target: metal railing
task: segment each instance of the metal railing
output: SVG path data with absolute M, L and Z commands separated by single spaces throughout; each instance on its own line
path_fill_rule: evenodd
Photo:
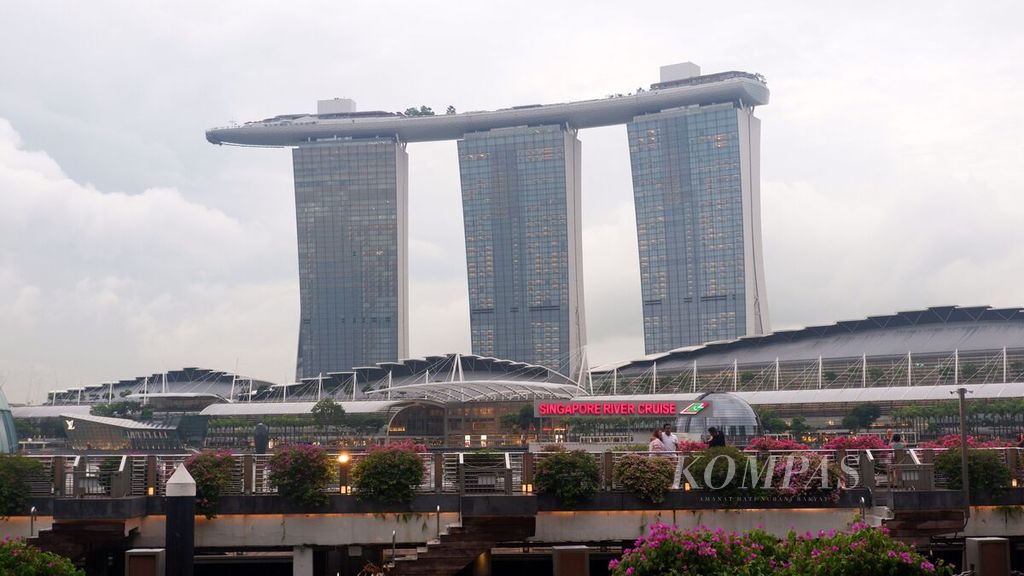
M 74 456 L 28 456 L 42 464 L 42 470 L 28 479 L 31 495 L 73 498 L 141 496 L 163 496 L 168 478 L 189 457 L 185 454 L 149 455 L 91 454 Z M 421 454 L 425 475 L 417 490 L 421 493 L 482 494 L 515 494 L 532 492 L 537 466 L 557 452 L 493 452 L 447 451 Z M 746 452 L 761 459 L 805 453 L 824 456 L 839 464 L 843 487 L 886 488 L 893 490 L 929 490 L 946 488 L 948 480 L 935 470 L 934 461 L 945 449 L 822 450 Z M 234 454 L 228 495 L 273 495 L 276 491 L 270 480 L 270 455 Z M 599 464 L 601 490 L 619 490 L 623 488 L 615 478 L 614 470 L 627 454 L 637 454 L 653 458 L 668 458 L 678 465 L 680 454 L 633 452 L 591 452 Z M 346 453 L 342 463 L 338 458 L 339 454 L 331 454 L 338 480 L 326 489 L 332 493 L 350 493 L 347 479 L 351 470 L 365 457 L 367 453 Z M 1019 448 L 985 448 L 996 452 L 1020 485 L 1024 485 L 1024 453 Z

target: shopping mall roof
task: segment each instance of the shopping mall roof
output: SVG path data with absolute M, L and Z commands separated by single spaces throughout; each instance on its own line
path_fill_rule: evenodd
M 750 336 L 728 341 L 714 342 L 647 356 L 641 359 L 602 366 L 594 369 L 593 374 L 602 375 L 617 371 L 621 374 L 635 374 L 647 371 L 657 362 L 658 372 L 690 369 L 695 361 L 699 366 L 727 366 L 736 361 L 742 364 L 765 363 L 779 361 L 851 358 L 863 356 L 900 356 L 908 353 L 919 354 L 997 350 L 1024 346 L 1024 309 L 1008 308 L 942 306 L 887 315 L 791 330 L 782 330 L 760 336 Z
M 92 406 L 88 405 L 34 405 L 32 406 L 18 406 L 12 408 L 12 415 L 16 418 L 20 419 L 33 418 L 56 418 L 65 414 L 77 417 L 81 415 L 88 415 Z
M 436 382 L 412 384 L 389 388 L 378 389 L 366 392 L 367 397 L 380 398 L 424 399 L 442 403 L 453 403 L 479 401 L 503 401 L 543 399 L 568 399 L 580 394 L 580 389 L 574 384 L 563 384 L 522 381 L 490 380 Z
M 994 384 L 876 387 L 810 390 L 750 391 L 729 392 L 754 405 L 841 404 L 925 402 L 955 399 L 956 390 L 961 387 L 969 390 L 968 399 L 973 400 L 988 400 L 1024 397 L 1024 383 L 1000 383 Z M 650 402 L 662 401 L 691 402 L 700 398 L 704 393 L 670 393 L 663 394 L 606 395 L 578 397 L 579 400 L 617 402 L 637 401 Z
M 174 430 L 175 426 L 164 424 L 136 421 L 129 419 L 109 417 L 96 416 L 88 414 L 72 413 L 65 413 L 60 416 L 70 420 L 77 420 L 132 430 Z
M 267 415 L 304 415 L 311 414 L 316 402 L 247 402 L 243 403 L 223 404 L 211 405 L 202 410 L 201 415 L 209 416 L 228 417 L 260 416 Z M 337 403 L 349 414 L 385 413 L 394 408 L 411 404 L 407 401 L 386 401 L 365 401 L 343 402 Z

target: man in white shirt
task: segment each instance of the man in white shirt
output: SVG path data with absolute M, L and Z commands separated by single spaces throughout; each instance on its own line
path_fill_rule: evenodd
M 678 448 L 678 439 L 676 435 L 672 433 L 670 423 L 664 423 L 662 430 L 662 440 L 665 445 L 667 452 L 672 453 L 676 452 Z
M 671 423 L 665 423 L 662 428 L 662 440 L 666 448 L 666 452 L 672 454 L 677 452 L 679 442 L 677 436 L 671 432 Z M 682 468 L 682 459 L 677 459 L 676 468 L 673 480 L 672 489 L 678 489 L 680 484 Z

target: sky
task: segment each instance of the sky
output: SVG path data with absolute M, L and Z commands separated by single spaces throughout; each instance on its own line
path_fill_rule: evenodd
M 1020 2 L 863 2 L 837 8 L 821 2 L 398 2 L 342 2 L 0 2 L 0 384 L 11 403 L 42 402 L 47 391 L 199 365 L 279 382 L 293 379 L 298 327 L 298 276 L 291 157 L 286 150 L 212 146 L 205 141 L 204 129 L 286 113 L 313 112 L 317 98 L 352 97 L 361 110 L 402 110 L 411 106 L 479 110 L 586 99 L 633 91 L 657 81 L 660 65 L 693 60 L 707 73 L 734 69 L 765 75 L 772 101 L 755 112 L 762 120 L 762 201 L 767 300 L 774 330 L 941 305 L 1024 306 L 1024 119 L 1024 35 L 1018 30 L 1024 7 Z M 582 130 L 584 292 L 591 366 L 638 357 L 643 351 L 637 244 L 625 126 Z M 461 203 L 455 142 L 410 144 L 410 355 L 471 351 Z

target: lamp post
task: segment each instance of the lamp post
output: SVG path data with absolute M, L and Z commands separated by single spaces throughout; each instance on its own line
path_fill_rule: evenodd
M 967 428 L 966 407 L 966 394 L 971 392 L 965 388 L 961 387 L 955 391 L 950 393 L 957 393 L 959 400 L 959 412 L 961 464 L 961 470 L 962 486 L 964 502 L 964 515 L 965 525 L 970 516 L 970 497 L 969 490 L 970 488 L 968 464 Z
M 336 457 L 339 464 L 339 494 L 346 495 L 351 493 L 351 488 L 349 484 L 349 466 L 351 458 L 349 453 L 342 452 Z

